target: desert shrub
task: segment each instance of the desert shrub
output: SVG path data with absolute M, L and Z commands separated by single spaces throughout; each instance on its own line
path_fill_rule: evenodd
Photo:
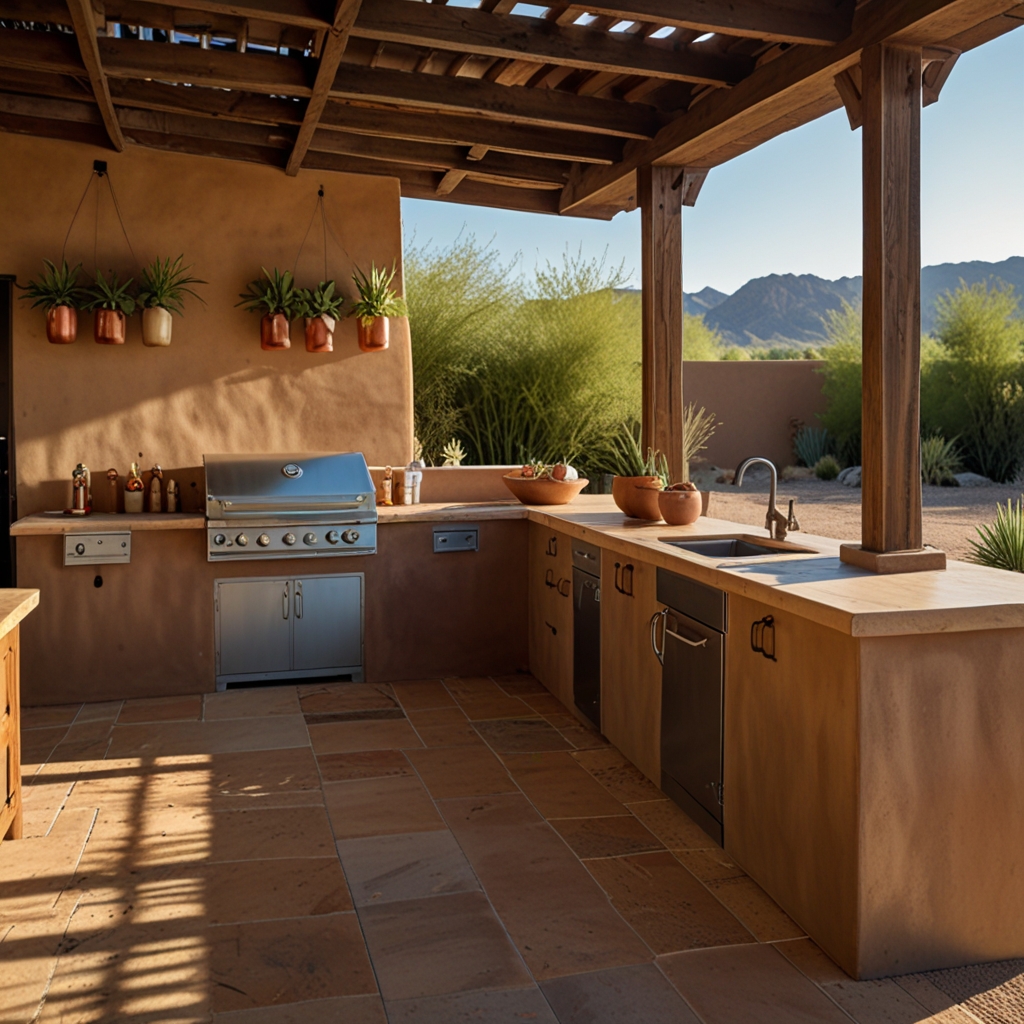
M 710 361 L 723 358 L 724 346 L 721 335 L 715 330 L 707 325 L 703 315 L 695 315 L 684 313 L 683 324 L 683 351 L 685 360 Z
M 798 464 L 809 467 L 815 467 L 822 457 L 829 453 L 830 438 L 827 429 L 802 426 L 797 431 L 793 439 L 794 453 L 797 458 Z
M 947 442 L 939 433 L 921 439 L 921 465 L 922 479 L 925 484 L 939 486 L 953 482 L 955 474 L 962 470 L 962 461 L 954 438 Z
M 926 374 L 922 400 L 923 422 L 948 436 L 959 435 L 966 465 L 972 470 L 1000 482 L 1013 480 L 1024 465 L 1024 366 L 1021 359 L 1024 342 L 1024 322 L 1019 315 L 1019 299 L 1011 286 L 982 283 L 969 286 L 962 282 L 958 289 L 937 299 L 937 333 L 940 348 Z
M 813 467 L 815 474 L 818 478 L 826 481 L 833 480 L 838 476 L 841 470 L 840 464 L 833 455 L 826 454 L 821 457 Z
M 978 564 L 1015 572 L 1024 572 L 1024 513 L 1020 498 L 1015 505 L 1008 499 L 1005 511 L 1000 504 L 997 508 L 997 516 L 994 523 L 977 527 L 978 541 L 969 541 L 972 549 L 969 559 Z
M 827 341 L 821 352 L 825 364 L 822 370 L 825 378 L 822 390 L 827 402 L 827 409 L 821 420 L 831 437 L 836 457 L 844 465 L 858 465 L 861 460 L 862 332 L 861 311 L 844 301 L 842 309 L 829 311 L 824 326 Z
M 744 347 L 736 345 L 732 345 L 723 349 L 720 358 L 724 361 L 748 361 L 752 358 L 748 349 Z

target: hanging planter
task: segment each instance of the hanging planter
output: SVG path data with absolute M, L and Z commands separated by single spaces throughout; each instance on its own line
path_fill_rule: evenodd
M 357 269 L 353 277 L 359 293 L 359 298 L 348 315 L 357 317 L 357 331 L 360 350 L 367 352 L 383 351 L 389 347 L 389 321 L 391 317 L 407 316 L 406 302 L 390 287 L 398 269 L 394 264 L 390 272 L 377 268 L 372 262 L 369 274 Z
M 292 274 L 288 272 L 281 273 L 275 268 L 272 276 L 262 267 L 264 277 L 251 282 L 240 296 L 241 301 L 236 304 L 251 312 L 262 313 L 260 328 L 261 348 L 269 352 L 290 349 L 290 321 L 296 316 L 300 297 L 299 293 L 294 287 Z
M 126 316 L 133 315 L 137 302 L 131 293 L 132 278 L 121 284 L 116 273 L 111 270 L 109 282 L 105 279 L 101 271 L 97 271 L 96 280 L 86 291 L 87 299 L 86 308 L 94 311 L 94 339 L 98 344 L 123 345 L 125 341 Z
M 44 274 L 24 287 L 25 294 L 21 297 L 34 299 L 32 308 L 46 307 L 46 335 L 50 344 L 72 344 L 77 338 L 77 308 L 84 300 L 84 291 L 78 284 L 78 277 L 81 267 L 80 263 L 71 270 L 64 259 L 59 270 L 51 261 L 44 259 Z
M 203 280 L 189 276 L 192 266 L 183 266 L 183 255 L 175 260 L 158 258 L 143 270 L 141 287 L 138 297 L 139 305 L 143 307 L 142 322 L 142 337 L 144 345 L 151 347 L 165 347 L 170 345 L 172 333 L 172 313 L 183 315 L 183 299 L 186 294 L 204 301 L 189 285 L 206 284 Z
M 314 289 L 303 289 L 299 291 L 298 312 L 304 318 L 306 350 L 311 353 L 329 353 L 333 351 L 333 334 L 344 300 L 343 296 L 334 296 L 335 281 L 323 281 Z

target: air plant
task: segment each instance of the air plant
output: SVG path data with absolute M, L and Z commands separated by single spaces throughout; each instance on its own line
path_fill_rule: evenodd
M 394 263 L 390 272 L 371 263 L 369 275 L 358 269 L 354 273 L 353 278 L 359 293 L 359 299 L 352 308 L 348 316 L 356 316 L 364 327 L 369 327 L 376 318 L 407 316 L 407 307 L 405 302 L 391 286 L 397 272 L 397 267 Z
M 188 275 L 193 266 L 183 266 L 183 255 L 179 255 L 175 260 L 158 258 L 142 271 L 138 302 L 143 309 L 154 308 L 164 308 L 181 316 L 183 312 L 183 301 L 185 294 L 204 301 L 190 286 L 198 284 L 207 284 L 204 280 Z
M 84 308 L 88 310 L 107 310 L 120 312 L 130 317 L 136 310 L 136 298 L 130 293 L 134 279 L 130 278 L 122 284 L 116 272 L 111 270 L 109 281 L 104 278 L 102 271 L 97 270 L 95 282 L 85 290 L 86 300 Z
M 296 310 L 297 315 L 308 318 L 327 317 L 337 320 L 345 301 L 344 296 L 335 294 L 335 280 L 322 281 L 315 289 L 300 289 L 296 292 L 298 297 Z
M 294 286 L 294 280 L 291 272 L 286 271 L 282 274 L 276 267 L 271 275 L 265 268 L 261 268 L 264 276 L 249 283 L 245 292 L 240 294 L 240 302 L 235 305 L 244 307 L 247 311 L 267 315 L 283 315 L 292 321 L 299 314 L 300 292 Z
M 442 466 L 460 466 L 463 460 L 467 457 L 467 453 L 459 440 L 453 437 L 442 449 L 443 462 Z
M 49 259 L 43 259 L 45 271 L 42 276 L 31 281 L 28 285 L 23 287 L 25 293 L 22 298 L 33 299 L 32 308 L 44 307 L 48 310 L 62 306 L 77 308 L 85 301 L 86 291 L 77 284 L 81 263 L 70 269 L 65 259 L 59 269 Z

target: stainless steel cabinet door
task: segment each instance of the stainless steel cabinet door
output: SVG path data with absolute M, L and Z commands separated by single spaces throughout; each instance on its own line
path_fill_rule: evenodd
M 294 628 L 293 669 L 304 671 L 362 666 L 362 575 L 355 574 L 340 576 L 315 576 L 294 580 Z
M 219 647 L 220 662 L 218 676 L 287 672 L 291 666 L 291 626 L 292 582 L 287 580 L 241 580 L 217 583 Z

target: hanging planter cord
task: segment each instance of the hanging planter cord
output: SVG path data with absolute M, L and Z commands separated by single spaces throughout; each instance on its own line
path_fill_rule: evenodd
M 354 265 L 352 258 L 335 234 L 327 219 L 324 201 L 325 192 L 323 185 L 320 185 L 317 195 L 317 201 L 307 229 L 300 244 L 293 267 L 292 275 L 294 279 L 297 269 L 297 265 L 306 242 L 318 214 L 320 214 L 323 244 L 323 281 L 328 280 L 327 271 L 327 242 L 328 234 Z
M 109 173 L 106 162 L 96 160 L 93 165 L 93 169 L 67 231 L 62 249 L 61 258 L 62 265 L 65 260 L 66 248 L 75 223 L 93 183 L 98 179 L 105 179 L 107 183 L 116 214 L 137 274 L 140 266 L 126 230 L 120 208 Z M 98 270 L 98 231 L 99 209 L 99 194 L 97 194 L 96 213 L 94 227 L 94 268 Z

